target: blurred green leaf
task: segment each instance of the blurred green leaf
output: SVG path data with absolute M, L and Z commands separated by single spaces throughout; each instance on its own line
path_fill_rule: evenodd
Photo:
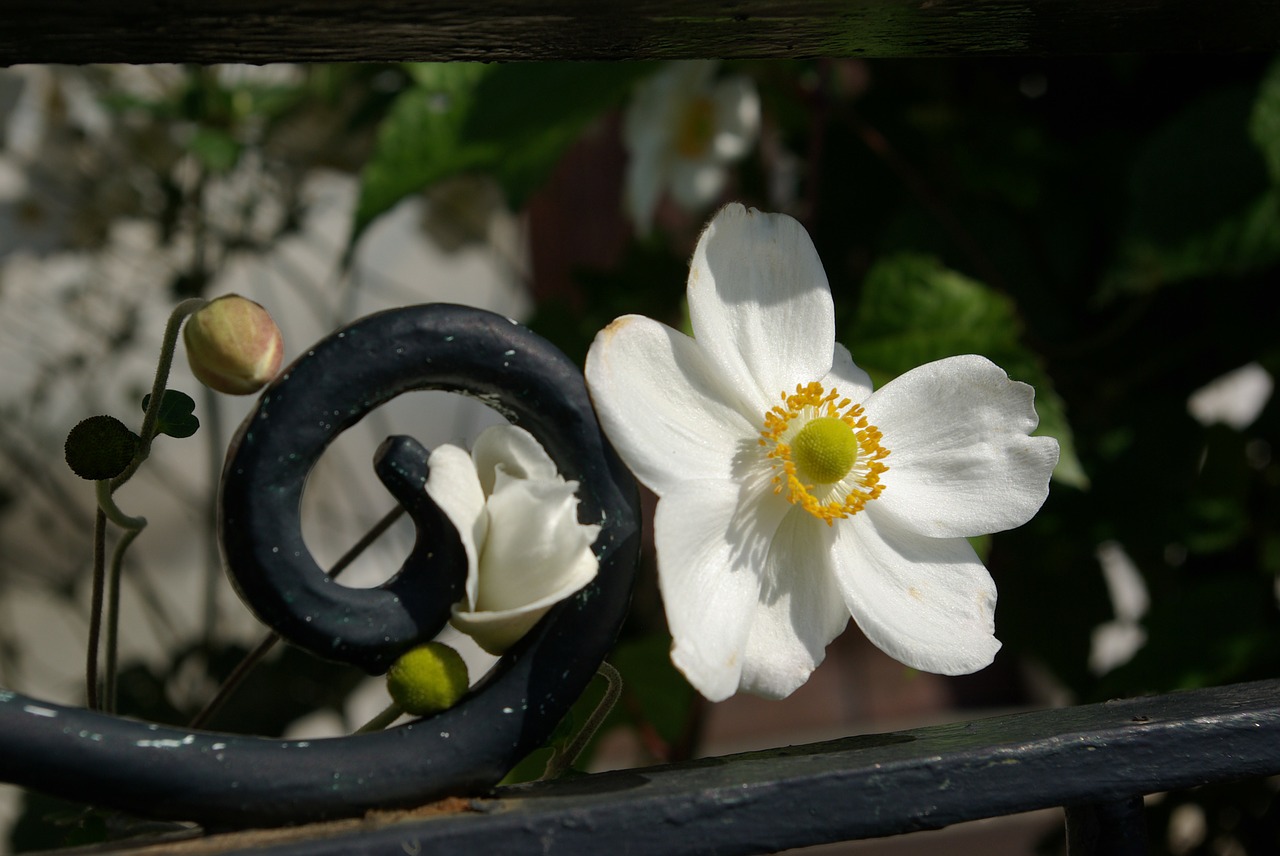
M 1272 124 L 1280 120 L 1280 82 L 1268 82 L 1258 97 L 1253 87 L 1233 87 L 1214 92 L 1190 104 L 1152 136 L 1135 160 L 1130 179 L 1131 209 L 1119 252 L 1120 263 L 1107 279 L 1108 291 L 1146 291 L 1190 279 L 1255 272 L 1280 261 L 1280 193 L 1268 181 L 1268 170 L 1280 156 L 1280 138 L 1272 136 Z
M 409 67 L 416 86 L 402 92 L 392 104 L 379 129 L 376 149 L 363 172 L 351 239 L 352 244 L 375 218 L 409 195 L 438 180 L 478 165 L 495 154 L 497 145 L 489 153 L 461 142 L 461 128 L 472 103 L 476 83 L 493 68 L 477 63 L 433 63 Z
M 697 693 L 672 663 L 670 658 L 671 640 L 665 634 L 642 637 L 619 644 L 609 660 L 624 677 L 624 702 L 619 705 L 619 718 L 636 726 L 651 726 L 666 743 L 674 745 L 683 739 L 688 728 L 692 709 Z
M 1036 433 L 1057 438 L 1062 452 L 1053 476 L 1060 482 L 1082 489 L 1090 483 L 1076 454 L 1064 402 L 1058 396 L 1038 357 L 1020 342 L 1022 323 L 1011 300 L 978 282 L 946 268 L 930 258 L 905 253 L 883 259 L 870 270 L 864 282 L 861 302 L 847 342 L 851 344 L 856 363 L 869 372 L 878 387 L 911 368 L 945 357 L 970 353 L 984 355 L 1005 369 L 1013 378 L 1032 384 L 1036 391 L 1035 406 L 1041 421 Z
M 593 119 L 622 100 L 636 80 L 650 69 L 645 63 L 531 63 L 500 65 L 456 63 L 430 63 L 407 66 L 415 85 L 397 97 L 380 129 L 376 150 L 364 171 L 352 238 L 353 242 L 374 219 L 404 198 L 444 178 L 469 170 L 491 173 L 503 185 L 509 203 L 517 208 L 549 175 L 563 153 Z
M 1263 79 L 1249 120 L 1249 130 L 1252 140 L 1261 152 L 1265 161 L 1273 183 L 1280 185 L 1280 61 L 1276 61 L 1270 68 Z
M 199 127 L 187 144 L 188 150 L 212 173 L 224 173 L 230 171 L 237 163 L 242 147 L 228 132 L 217 128 Z

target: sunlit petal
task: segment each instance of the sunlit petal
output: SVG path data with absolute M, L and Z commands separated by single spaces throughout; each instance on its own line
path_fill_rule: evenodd
M 692 258 L 687 291 L 692 328 L 700 348 L 734 388 L 751 391 L 762 411 L 776 403 L 779 393 L 826 376 L 833 366 L 834 310 L 827 280 L 814 246 L 802 226 L 790 217 L 762 213 L 733 203 L 720 211 L 704 231 Z
M 862 631 L 878 647 L 907 666 L 942 674 L 967 674 L 989 665 L 1001 645 L 994 636 L 995 585 L 966 539 L 930 539 L 889 526 L 876 526 L 866 515 L 858 515 L 838 527 L 832 554 L 836 580 L 846 604 Z
M 850 617 L 833 574 L 830 555 L 834 531 L 793 505 L 776 530 L 767 559 L 760 596 L 752 621 L 740 683 L 742 690 L 770 698 L 784 698 L 805 683 L 812 672 L 824 659 L 826 646 L 846 627 Z
M 743 413 L 747 408 L 734 391 L 725 386 L 693 339 L 639 315 L 622 317 L 598 334 L 587 356 L 585 374 L 595 408 L 608 437 L 640 481 L 660 495 L 687 479 L 729 479 L 738 444 L 745 438 L 753 438 L 756 430 Z
M 1042 505 L 1048 493 L 1049 477 L 1058 458 L 1058 445 L 1052 438 L 1027 436 L 1037 426 L 1032 387 L 1010 380 L 1003 370 L 983 357 L 968 354 L 927 364 L 902 375 L 872 395 L 865 403 L 867 418 L 883 432 L 883 445 L 890 449 L 882 496 L 867 508 L 877 520 L 930 537 L 965 537 L 1005 530 L 1026 523 Z

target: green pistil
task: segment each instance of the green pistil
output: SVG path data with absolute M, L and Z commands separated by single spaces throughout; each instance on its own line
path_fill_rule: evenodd
M 852 469 L 857 460 L 859 448 L 853 428 L 841 419 L 834 417 L 820 417 L 810 421 L 797 434 L 791 444 L 792 458 L 802 480 L 818 484 L 831 484 L 839 481 Z

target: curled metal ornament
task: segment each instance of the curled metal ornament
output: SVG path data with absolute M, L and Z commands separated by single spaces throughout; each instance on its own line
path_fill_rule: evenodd
M 601 565 L 596 580 L 556 607 L 457 705 L 444 712 L 376 733 L 320 740 L 287 740 L 193 731 L 56 705 L 0 689 L 0 779 L 70 799 L 153 817 L 192 820 L 215 826 L 274 825 L 361 814 L 369 809 L 413 805 L 450 795 L 483 792 L 546 739 L 586 686 L 613 644 L 627 612 L 639 548 L 639 508 L 634 481 L 601 435 L 579 369 L 545 340 L 505 317 L 466 307 L 434 304 L 376 313 L 332 334 L 288 368 L 266 391 L 236 438 L 222 477 L 220 533 L 233 580 L 251 609 L 286 639 L 319 655 L 380 673 L 402 652 L 439 632 L 461 590 L 464 564 L 456 533 L 425 495 L 426 451 L 409 438 L 392 438 L 379 450 L 378 475 L 416 523 L 417 543 L 399 573 L 376 589 L 350 589 L 334 582 L 318 567 L 302 540 L 299 511 L 305 477 L 334 438 L 373 409 L 404 392 L 425 389 L 450 390 L 477 397 L 538 438 L 565 478 L 579 481 L 579 520 L 602 525 L 594 549 Z

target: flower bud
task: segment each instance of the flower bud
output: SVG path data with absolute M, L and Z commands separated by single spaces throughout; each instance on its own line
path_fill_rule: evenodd
M 469 679 L 466 664 L 453 648 L 438 642 L 429 642 L 404 653 L 392 666 L 386 675 L 388 692 L 406 713 L 417 716 L 435 713 L 452 707 L 468 689 Z
M 243 395 L 255 393 L 272 380 L 279 371 L 283 356 L 283 344 L 281 332 L 267 310 L 257 303 L 232 293 L 215 299 L 193 314 L 183 330 L 189 363 L 197 379 L 214 390 L 228 394 Z

